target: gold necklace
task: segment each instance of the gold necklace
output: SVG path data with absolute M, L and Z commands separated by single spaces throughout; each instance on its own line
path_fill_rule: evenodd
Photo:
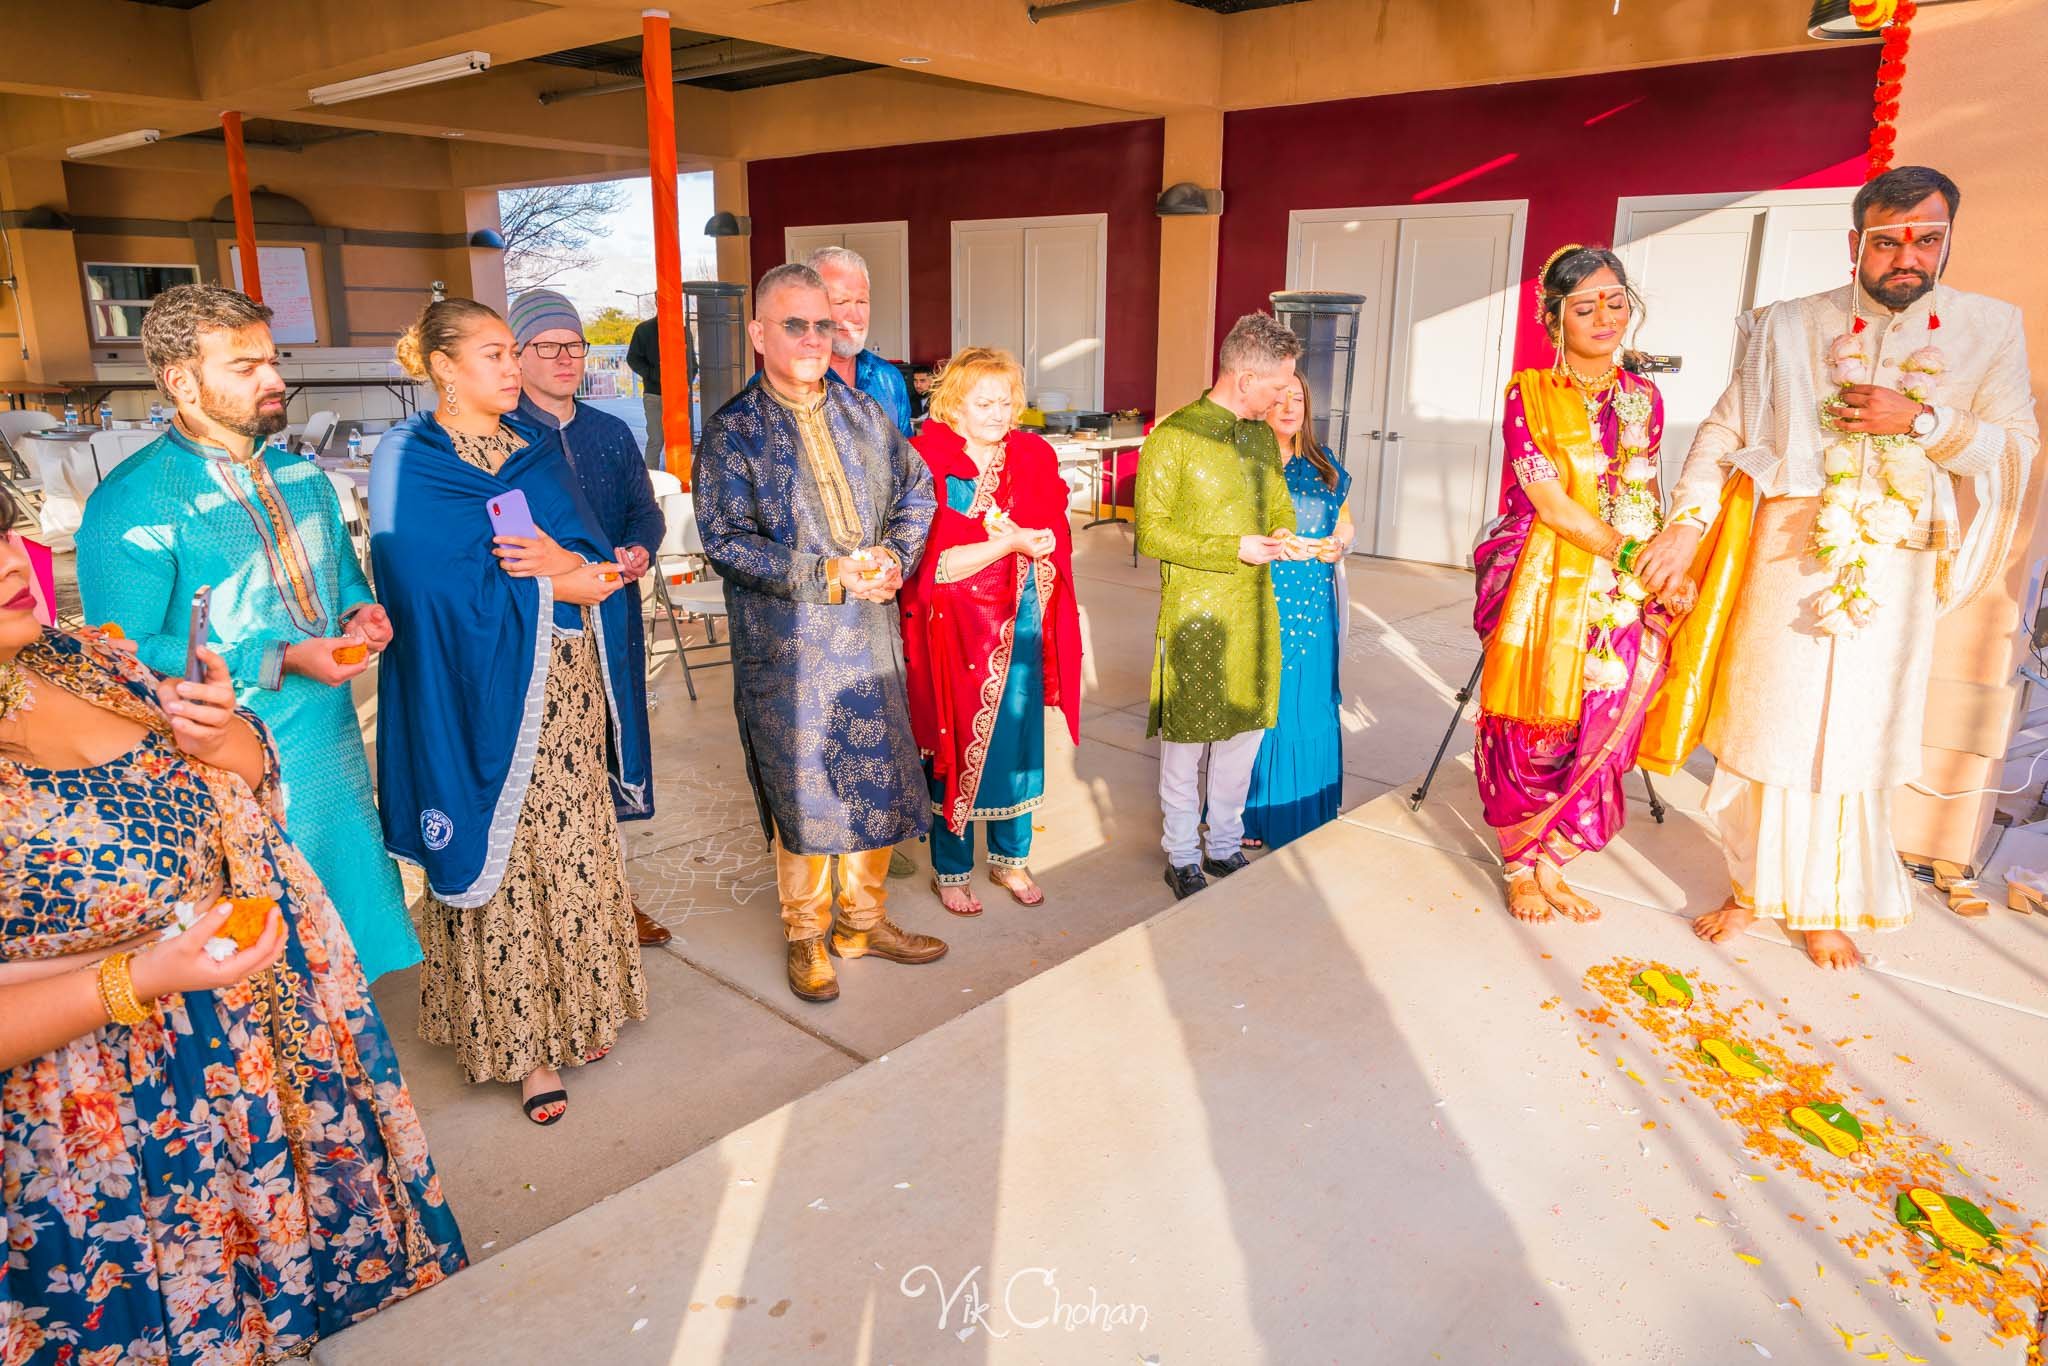
M 1568 360 L 1563 362 L 1564 368 L 1571 379 L 1578 387 L 1589 392 L 1603 393 L 1614 383 L 1618 373 L 1618 366 L 1611 364 L 1602 375 L 1592 378 L 1580 374 Z

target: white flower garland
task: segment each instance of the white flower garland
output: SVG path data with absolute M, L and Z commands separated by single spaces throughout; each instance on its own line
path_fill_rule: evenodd
M 1854 331 L 1836 337 L 1829 350 L 1828 379 L 1836 391 L 1821 404 L 1820 425 L 1841 437 L 1826 448 L 1823 459 L 1826 482 L 1812 537 L 1813 552 L 1823 566 L 1835 570 L 1835 579 L 1814 601 L 1820 629 L 1831 636 L 1848 636 L 1871 623 L 1880 605 L 1868 589 L 1872 556 L 1886 555 L 1909 539 L 1929 489 L 1925 451 L 1908 435 L 1841 434 L 1836 419 L 1844 388 L 1873 383 L 1873 367 L 1863 335 Z M 1900 366 L 1900 391 L 1918 403 L 1931 403 L 1935 380 L 1946 366 L 1941 352 L 1930 345 L 1912 353 Z
M 1612 401 L 1621 426 L 1613 468 L 1619 488 L 1609 491 L 1603 483 L 1600 498 L 1600 516 L 1626 538 L 1646 542 L 1656 535 L 1663 520 L 1654 486 L 1658 467 L 1650 452 L 1649 423 L 1654 409 L 1648 392 L 1617 388 Z M 1634 574 L 1620 571 L 1608 559 L 1595 558 L 1591 598 L 1597 614 L 1593 623 L 1597 633 L 1582 670 L 1582 692 L 1589 694 L 1619 691 L 1628 685 L 1631 672 L 1614 647 L 1613 634 L 1637 622 L 1649 594 Z

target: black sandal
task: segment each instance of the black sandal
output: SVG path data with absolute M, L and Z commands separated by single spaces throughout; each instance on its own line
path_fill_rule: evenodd
M 567 1094 L 565 1090 L 558 1089 L 539 1094 L 523 1101 L 522 1106 L 528 1119 L 535 1124 L 544 1127 L 557 1123 L 566 1113 Z M 541 1118 L 539 1112 L 559 1102 L 565 1107 L 551 1117 Z

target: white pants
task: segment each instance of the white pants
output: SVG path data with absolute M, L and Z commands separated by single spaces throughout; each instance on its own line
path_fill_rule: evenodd
M 1265 732 L 1255 729 L 1221 741 L 1202 743 L 1161 741 L 1160 797 L 1164 827 L 1162 845 L 1172 866 L 1198 865 L 1203 857 L 1200 836 L 1204 797 L 1200 770 L 1205 751 L 1207 755 L 1207 789 L 1208 857 L 1224 861 L 1240 850 L 1243 834 L 1243 814 L 1251 775 Z

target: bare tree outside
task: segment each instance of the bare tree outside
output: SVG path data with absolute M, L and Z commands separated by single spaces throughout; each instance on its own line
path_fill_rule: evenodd
M 505 243 L 504 263 L 508 289 L 514 293 L 555 283 L 563 276 L 590 267 L 596 258 L 589 245 L 610 233 L 609 217 L 624 205 L 626 189 L 619 181 L 524 187 L 500 193 L 500 233 Z

